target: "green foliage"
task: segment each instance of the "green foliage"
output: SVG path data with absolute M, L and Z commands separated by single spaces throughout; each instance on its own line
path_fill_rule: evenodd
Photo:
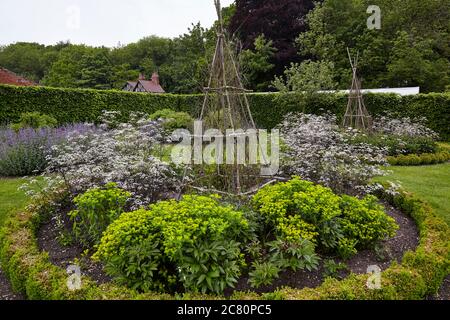
M 179 266 L 180 270 L 179 278 L 183 279 L 183 285 L 187 291 L 204 293 L 208 292 L 223 293 L 226 288 L 234 287 L 238 280 L 241 273 L 241 268 L 244 263 L 241 251 L 241 243 L 231 240 L 218 240 L 198 243 L 193 245 L 185 250 L 180 258 Z
M 17 131 L 23 128 L 27 128 L 28 127 L 36 129 L 43 128 L 52 128 L 56 127 L 58 123 L 56 119 L 51 116 L 39 113 L 40 112 L 28 112 L 20 114 L 19 122 L 11 125 L 12 128 Z
M 428 137 L 424 137 L 414 136 L 415 137 L 407 136 L 385 135 L 383 134 L 374 134 L 365 136 L 361 135 L 352 141 L 355 143 L 366 143 L 383 148 L 387 148 L 388 156 L 396 156 L 400 153 L 404 155 L 416 154 L 433 153 L 437 151 L 438 147 L 437 143 L 433 139 Z
M 276 264 L 272 262 L 268 261 L 269 262 L 256 262 L 252 264 L 252 270 L 249 274 L 249 282 L 252 287 L 257 288 L 266 285 L 270 285 L 273 281 L 279 277 L 280 267 Z
M 236 282 L 240 272 L 239 267 L 242 263 L 242 257 L 238 244 L 249 237 L 249 224 L 242 213 L 234 210 L 231 206 L 219 205 L 218 196 L 197 196 L 185 195 L 181 201 L 164 201 L 151 206 L 149 210 L 141 210 L 124 214 L 109 226 L 102 239 L 95 257 L 107 263 L 113 260 L 115 264 L 126 266 L 126 263 L 118 262 L 126 251 L 144 241 L 159 244 L 154 246 L 160 250 L 160 257 L 152 260 L 158 262 L 158 273 L 155 278 L 162 281 L 156 282 L 149 276 L 145 278 L 141 276 L 154 289 L 161 290 L 160 283 L 166 285 L 165 290 L 171 290 L 167 286 L 169 278 L 173 277 L 189 291 L 213 292 L 217 293 L 222 292 L 225 287 L 231 286 Z M 213 272 L 208 277 L 204 276 L 205 269 Z M 121 269 L 122 274 L 126 276 L 126 270 Z M 146 284 L 140 287 L 150 287 Z
M 393 218 L 389 217 L 384 211 L 383 206 L 378 203 L 378 199 L 373 196 L 367 196 L 361 200 L 343 194 L 341 198 L 340 208 L 342 212 L 342 216 L 341 224 L 343 232 L 346 238 L 357 240 L 357 248 L 364 248 L 374 244 L 378 241 L 389 237 L 393 237 L 398 229 L 398 226 Z
M 295 177 L 291 181 L 270 186 L 263 188 L 253 197 L 252 201 L 255 208 L 265 218 L 267 223 L 273 228 L 278 236 L 289 241 L 297 241 L 301 239 L 310 240 L 319 245 L 324 249 L 337 251 L 342 257 L 347 258 L 356 253 L 357 249 L 367 247 L 381 240 L 394 235 L 398 227 L 393 219 L 385 213 L 382 206 L 378 204 L 376 197 L 368 196 L 362 200 L 345 195 L 340 196 L 336 195 L 329 189 Z
M 399 0 L 380 0 L 376 3 L 381 9 L 382 18 L 380 30 L 368 30 L 366 23 L 369 16 L 366 12 L 369 5 L 374 4 L 367 0 L 356 1 L 326 0 L 319 4 L 309 13 L 307 18 L 308 30 L 298 36 L 297 42 L 301 56 L 320 61 L 332 61 L 335 66 L 333 77 L 339 84 L 340 89 L 347 89 L 351 82 L 351 73 L 346 48 L 351 48 L 353 55 L 359 50 L 360 62 L 358 66 L 359 71 L 364 78 L 364 88 L 387 87 L 421 86 L 422 92 L 443 92 L 449 80 L 449 62 L 450 52 L 449 47 L 450 31 L 448 25 L 450 8 L 447 0 L 413 0 L 406 2 Z
M 72 231 L 75 239 L 87 247 L 96 244 L 100 241 L 102 234 L 111 223 L 120 216 L 124 209 L 127 201 L 131 194 L 117 187 L 116 183 L 110 183 L 101 188 L 94 188 L 89 190 L 83 194 L 76 197 L 74 202 L 77 208 L 68 214 L 73 223 Z
M 347 265 L 343 263 L 338 263 L 331 259 L 328 259 L 324 261 L 324 272 L 323 274 L 326 279 L 326 277 L 339 278 L 339 273 L 348 269 Z
M 125 285 L 135 290 L 138 290 L 142 292 L 148 291 L 159 287 L 164 288 L 164 284 L 158 282 L 156 275 L 159 273 L 158 266 L 163 263 L 161 262 L 162 257 L 159 248 L 159 244 L 157 241 L 153 242 L 149 241 L 143 241 L 143 242 L 130 247 L 119 256 L 112 257 L 106 265 L 105 269 L 108 274 L 114 277 L 115 281 L 120 284 Z
M 306 60 L 300 64 L 292 64 L 290 68 L 285 70 L 285 80 L 281 77 L 275 77 L 274 85 L 279 91 L 286 92 L 292 91 L 299 92 L 307 92 L 311 93 L 322 90 L 332 90 L 336 88 L 337 84 L 333 79 L 334 64 L 331 62 L 322 61 L 318 62 L 314 62 L 310 60 Z
M 276 265 L 282 270 L 290 268 L 294 271 L 301 269 L 305 269 L 311 271 L 317 268 L 319 259 L 315 252 L 315 247 L 313 243 L 308 240 L 302 239 L 295 241 L 284 241 L 279 239 L 267 244 L 269 245 L 270 261 Z
M 254 50 L 247 49 L 242 52 L 239 57 L 240 58 L 244 76 L 247 81 L 248 88 L 257 91 L 267 91 L 272 80 L 271 78 L 272 72 L 275 66 L 272 62 L 274 56 L 277 51 L 277 49 L 273 47 L 273 41 L 266 39 L 264 35 L 260 35 L 255 39 L 254 46 L 255 46 Z
M 418 155 L 414 154 L 406 155 L 401 155 L 392 157 L 388 157 L 388 161 L 391 165 L 396 166 L 412 166 L 429 165 L 438 164 L 450 161 L 450 152 L 446 151 L 440 151 L 442 152 L 430 153 L 426 153 Z
M 402 192 L 398 195 L 386 194 L 382 196 L 390 203 L 410 214 L 417 223 L 420 233 L 420 244 L 415 252 L 410 252 L 405 255 L 401 265 L 394 264 L 382 273 L 382 290 L 369 290 L 366 284 L 368 275 L 351 275 L 344 280 L 328 279 L 320 286 L 314 289 L 306 288 L 301 290 L 288 288 L 283 288 L 272 293 L 261 295 L 254 292 L 235 292 L 231 299 L 252 299 L 333 300 L 339 299 L 384 300 L 412 300 L 423 299 L 437 292 L 449 271 L 450 233 L 448 225 L 442 220 L 436 217 L 427 204 L 408 193 Z M 4 273 L 12 283 L 14 289 L 31 299 L 58 300 L 157 300 L 180 299 L 205 300 L 216 299 L 216 296 L 188 294 L 174 296 L 151 293 L 140 294 L 130 289 L 110 283 L 99 285 L 87 278 L 83 277 L 81 290 L 69 291 L 67 287 L 67 276 L 66 271 L 50 263 L 48 255 L 38 248 L 35 233 L 41 223 L 48 218 L 48 212 L 53 210 L 49 204 L 61 203 L 59 197 L 48 193 L 46 196 L 19 214 L 11 215 L 0 231 L 0 260 Z
M 18 122 L 22 112 L 38 112 L 49 115 L 57 119 L 60 124 L 97 121 L 103 110 L 120 111 L 127 116 L 131 111 L 151 114 L 162 109 L 171 109 L 175 111 L 186 112 L 196 118 L 203 102 L 203 95 L 173 95 L 169 94 L 159 95 L 113 91 L 104 91 L 69 89 L 60 89 L 40 87 L 24 87 L 4 86 L 0 85 L 0 123 Z M 344 114 L 347 102 L 347 96 L 342 94 L 317 94 L 309 96 L 293 93 L 283 94 L 271 93 L 269 94 L 249 94 L 248 96 L 254 119 L 259 128 L 271 129 L 278 125 L 286 114 L 297 111 L 314 114 L 329 112 L 336 114 L 340 117 Z M 403 117 L 417 118 L 426 115 L 427 119 L 426 125 L 430 128 L 439 133 L 444 140 L 450 138 L 450 114 L 447 110 L 450 106 L 450 93 L 409 96 L 401 96 L 389 94 L 365 94 L 365 103 L 370 113 L 374 116 L 384 114 L 390 111 Z
M 177 129 L 192 129 L 193 127 L 194 120 L 188 113 L 184 112 L 177 112 L 173 110 L 169 109 L 163 109 L 157 111 L 150 116 L 150 120 L 157 120 L 161 119 L 165 121 L 163 125 L 165 130 L 171 133 L 172 132 Z

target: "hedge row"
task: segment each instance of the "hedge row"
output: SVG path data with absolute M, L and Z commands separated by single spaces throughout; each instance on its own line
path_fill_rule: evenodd
M 436 153 L 429 153 L 417 155 L 416 154 L 404 155 L 389 157 L 387 159 L 390 165 L 397 166 L 413 166 L 430 165 L 444 163 L 450 161 L 450 152 L 446 151 L 441 151 Z
M 21 113 L 36 111 L 53 116 L 58 120 L 60 124 L 80 122 L 91 122 L 96 121 L 101 114 L 102 110 L 114 110 L 126 112 L 137 111 L 145 112 L 150 114 L 160 109 L 169 108 L 193 113 L 199 102 L 200 96 L 186 96 L 167 94 L 161 95 L 118 91 L 71 89 L 52 88 L 44 87 L 20 87 L 0 85 L 0 123 L 14 122 L 18 120 Z
M 179 95 L 165 94 L 161 95 L 115 91 L 106 91 L 75 89 L 65 89 L 41 87 L 19 87 L 0 85 L 0 124 L 17 121 L 21 113 L 25 112 L 36 111 L 54 116 L 61 123 L 82 122 L 86 121 L 91 122 L 96 120 L 103 110 L 138 111 L 152 113 L 159 109 L 168 108 L 189 113 L 196 118 L 199 114 L 203 99 L 203 95 Z M 254 118 L 260 128 L 270 129 L 279 124 L 285 114 L 295 111 L 302 111 L 310 113 L 318 113 L 324 110 L 330 111 L 340 116 L 345 112 L 347 101 L 347 96 L 343 94 L 321 94 L 310 98 L 306 98 L 297 94 L 257 93 L 248 95 Z M 405 116 L 419 117 L 427 116 L 429 127 L 440 133 L 443 139 L 450 140 L 450 93 L 436 94 L 431 94 L 401 97 L 393 94 L 366 94 L 365 103 L 372 115 L 376 115 L 389 111 Z
M 407 193 L 403 192 L 398 196 L 384 195 L 387 200 L 412 216 L 417 223 L 420 233 L 420 243 L 416 251 L 405 254 L 401 265 L 395 263 L 382 273 L 382 288 L 378 290 L 368 290 L 367 285 L 368 275 L 353 275 L 343 280 L 327 279 L 320 287 L 313 289 L 308 288 L 300 290 L 288 288 L 284 288 L 272 293 L 260 294 L 249 292 L 237 292 L 230 298 L 242 300 L 255 299 L 330 300 L 344 299 L 359 300 L 401 300 L 422 299 L 437 292 L 450 270 L 450 230 L 447 224 L 435 216 L 427 204 Z M 216 296 L 189 294 L 174 296 L 163 294 L 139 294 L 129 289 L 112 284 L 96 285 L 91 279 L 83 278 L 81 290 L 69 291 L 67 287 L 67 275 L 64 270 L 52 264 L 47 253 L 39 251 L 35 234 L 39 226 L 48 214 L 42 214 L 42 208 L 48 208 L 48 205 L 35 204 L 22 213 L 10 217 L 0 232 L 0 262 L 15 291 L 20 292 L 30 299 L 45 299 L 110 300 L 148 299 L 153 300 L 182 299 L 197 300 L 220 299 Z

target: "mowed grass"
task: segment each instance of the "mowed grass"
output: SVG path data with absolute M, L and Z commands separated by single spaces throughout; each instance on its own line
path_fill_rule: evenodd
M 415 193 L 418 196 L 429 203 L 435 210 L 436 214 L 442 217 L 450 226 L 450 163 L 427 166 L 401 167 L 390 167 L 389 170 L 393 172 L 393 173 L 385 177 L 377 178 L 376 181 L 386 181 L 399 182 L 405 190 Z
M 29 200 L 29 197 L 22 191 L 17 190 L 25 181 L 24 179 L 0 178 L 0 227 L 9 213 L 16 211 L 24 208 Z

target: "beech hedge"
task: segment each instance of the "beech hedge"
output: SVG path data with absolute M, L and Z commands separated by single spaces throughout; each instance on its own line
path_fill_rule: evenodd
M 125 115 L 131 111 L 142 111 L 150 114 L 161 109 L 171 109 L 190 113 L 194 117 L 198 117 L 203 99 L 203 95 L 184 95 L 135 93 L 113 90 L 69 89 L 42 87 L 20 87 L 5 85 L 0 85 L 0 124 L 18 121 L 21 113 L 36 111 L 53 116 L 62 124 L 87 121 L 92 122 L 97 120 L 102 110 L 113 110 L 122 111 Z M 295 111 L 301 111 L 309 113 L 320 113 L 329 111 L 340 116 L 344 114 L 347 102 L 347 94 L 320 94 L 309 97 L 297 94 L 263 93 L 254 93 L 248 95 L 253 115 L 257 124 L 261 128 L 271 129 L 278 124 L 287 113 Z M 365 94 L 365 103 L 371 115 L 377 115 L 387 111 L 403 116 L 420 117 L 425 116 L 428 120 L 428 126 L 439 133 L 444 140 L 450 140 L 450 93 L 432 93 L 409 96 L 401 96 L 393 94 Z

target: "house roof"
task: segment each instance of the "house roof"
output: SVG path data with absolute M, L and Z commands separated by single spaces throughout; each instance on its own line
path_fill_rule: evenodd
M 135 81 L 127 81 L 127 85 L 128 83 L 131 87 L 135 88 L 137 84 L 137 82 Z
M 138 83 L 140 83 L 144 89 L 148 92 L 153 93 L 165 93 L 164 89 L 157 83 L 152 80 L 139 80 Z
M 26 79 L 6 69 L 0 67 L 0 84 L 4 84 L 20 86 L 35 86 L 38 85 L 34 82 Z

